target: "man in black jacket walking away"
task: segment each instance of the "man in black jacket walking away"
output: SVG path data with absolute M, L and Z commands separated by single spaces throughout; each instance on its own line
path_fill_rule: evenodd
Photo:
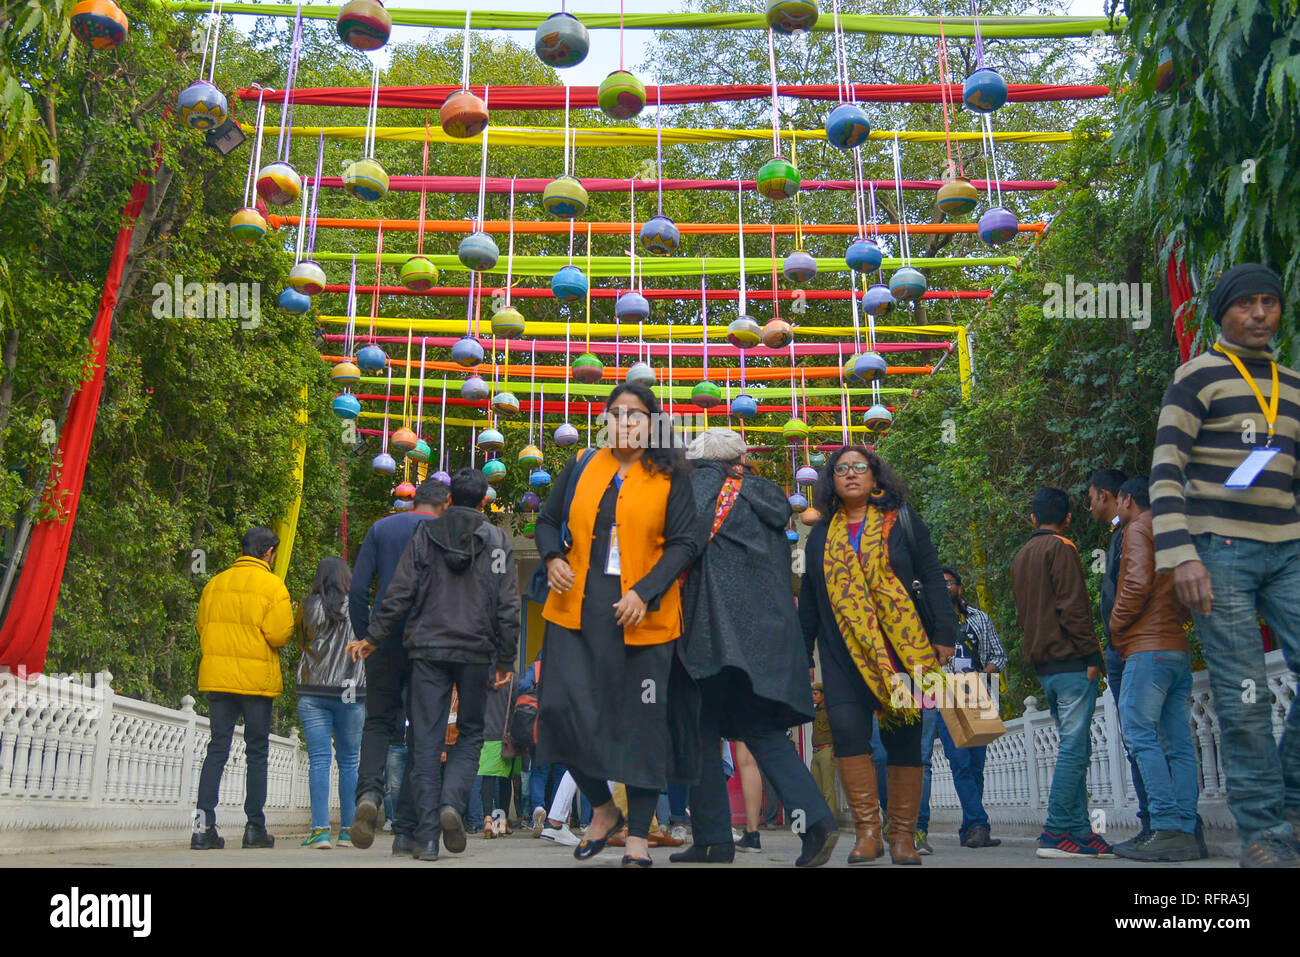
M 460 853 L 467 846 L 463 818 L 481 753 L 489 672 L 495 670 L 494 688 L 510 682 L 520 629 L 520 597 L 511 539 L 479 510 L 489 484 L 481 471 L 465 467 L 452 478 L 451 505 L 441 517 L 421 524 L 403 556 L 380 606 L 372 618 L 366 640 L 377 645 L 399 619 L 407 618 L 403 641 L 412 665 L 409 709 L 414 751 L 411 785 L 418 815 L 413 856 L 421 860 L 437 860 L 439 836 L 449 852 Z M 459 690 L 457 746 L 450 751 L 444 770 L 441 761 L 453 685 Z

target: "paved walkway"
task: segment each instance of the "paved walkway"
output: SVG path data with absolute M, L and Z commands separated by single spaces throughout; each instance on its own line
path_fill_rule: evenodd
M 441 868 L 448 867 L 529 868 L 618 867 L 623 851 L 613 847 L 588 863 L 580 864 L 573 859 L 571 849 L 532 837 L 526 829 L 508 837 L 490 841 L 471 834 L 466 852 L 457 856 L 444 852 L 437 863 L 391 857 L 391 835 L 383 834 L 365 852 L 354 848 L 305 849 L 298 846 L 305 834 L 278 833 L 274 850 L 242 850 L 239 831 L 226 832 L 227 848 L 222 851 L 192 852 L 187 846 L 90 850 L 0 855 L 0 868 L 43 867 L 207 867 L 230 868 L 267 867 L 346 867 Z M 1090 868 L 1100 870 L 1137 867 L 1166 868 L 1238 867 L 1236 857 L 1223 854 L 1227 847 L 1212 845 L 1213 858 L 1182 864 L 1149 865 L 1119 859 L 1087 861 L 1036 859 L 1034 837 L 1001 835 L 1004 842 L 1000 847 L 975 850 L 959 847 L 955 836 L 931 835 L 936 854 L 924 858 L 924 867 L 995 868 L 999 867 Z M 799 839 L 787 831 L 761 832 L 762 852 L 736 854 L 735 867 L 790 867 L 800 851 Z M 852 840 L 850 831 L 842 830 L 829 867 L 844 868 Z M 670 865 L 668 858 L 673 849 L 652 849 L 656 869 L 682 869 L 709 865 Z M 891 868 L 887 855 L 872 867 Z

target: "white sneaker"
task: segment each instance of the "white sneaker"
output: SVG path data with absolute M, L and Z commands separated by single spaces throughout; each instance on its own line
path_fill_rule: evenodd
M 386 819 L 383 826 L 382 830 L 385 832 L 392 832 L 392 823 L 391 819 Z
M 545 809 L 541 807 L 537 807 L 533 813 L 532 822 L 532 836 L 535 838 L 540 838 L 545 828 L 547 819 Z
M 685 825 L 677 824 L 672 827 L 670 831 L 671 837 L 675 839 L 680 840 L 684 843 L 689 843 L 691 839 L 690 831 Z
M 554 828 L 547 825 L 543 830 L 541 836 L 543 838 L 565 846 L 577 846 L 580 842 L 579 838 L 575 836 L 566 824 L 562 824 L 559 828 Z
M 732 836 L 733 842 L 738 842 L 742 839 L 743 835 L 741 832 L 733 827 L 731 832 Z

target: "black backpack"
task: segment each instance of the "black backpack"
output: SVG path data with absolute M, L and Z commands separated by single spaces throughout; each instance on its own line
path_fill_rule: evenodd
M 505 738 L 514 754 L 521 754 L 531 750 L 537 744 L 537 725 L 539 706 L 540 680 L 540 661 L 535 661 L 533 665 L 534 671 L 534 685 L 529 691 L 521 692 L 515 697 L 507 723 Z M 503 754 L 507 745 L 503 741 Z

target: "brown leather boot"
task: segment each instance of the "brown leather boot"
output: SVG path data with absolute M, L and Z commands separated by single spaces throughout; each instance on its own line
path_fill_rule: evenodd
M 847 860 L 850 865 L 869 863 L 881 857 L 885 851 L 881 833 L 882 825 L 875 765 L 871 755 L 836 758 L 838 769 L 848 800 L 856 831 L 856 840 Z
M 923 781 L 923 768 L 917 767 L 887 766 L 888 815 L 890 820 L 889 835 L 889 849 L 893 864 L 922 864 L 922 859 L 915 849 L 914 841 Z

